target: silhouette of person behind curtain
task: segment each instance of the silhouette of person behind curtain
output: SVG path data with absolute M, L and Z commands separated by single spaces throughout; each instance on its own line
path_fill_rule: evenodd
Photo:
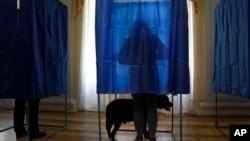
M 156 140 L 155 134 L 157 127 L 157 95 L 159 92 L 159 77 L 157 65 L 155 60 L 164 60 L 168 56 L 168 52 L 158 37 L 150 32 L 149 28 L 146 22 L 140 19 L 135 21 L 135 23 L 132 29 L 130 36 L 125 40 L 119 56 L 119 64 L 129 65 L 129 82 L 130 90 L 132 94 L 134 106 L 134 123 L 137 134 L 135 141 L 143 141 L 143 134 L 144 120 L 148 119 L 147 120 L 149 132 L 149 140 L 152 141 Z
M 151 33 L 148 26 L 146 22 L 140 19 L 135 21 L 135 22 L 129 37 L 125 40 L 119 56 L 119 64 L 129 65 L 129 70 L 130 90 L 133 92 L 159 93 L 159 77 L 158 70 L 156 62 L 158 60 L 167 60 L 168 54 L 168 50 L 157 36 Z

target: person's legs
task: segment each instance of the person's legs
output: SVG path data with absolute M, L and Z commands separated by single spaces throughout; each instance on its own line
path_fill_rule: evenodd
M 134 107 L 134 125 L 137 133 L 137 137 L 142 137 L 143 135 L 144 119 L 144 95 L 142 94 L 132 94 Z
M 19 138 L 24 134 L 26 133 L 25 127 L 24 126 L 24 122 L 25 110 L 26 100 L 19 100 L 15 99 L 14 115 L 14 130 L 16 134 L 16 137 Z
M 15 99 L 14 115 L 13 118 L 14 116 L 14 130 L 16 133 L 16 137 L 18 138 L 22 136 L 24 134 L 25 134 L 26 131 L 24 125 L 24 120 L 25 110 L 26 100 L 19 100 Z
M 25 134 L 26 131 L 24 125 L 24 120 L 25 110 L 26 100 L 19 100 L 15 99 L 14 115 L 13 118 L 14 116 L 14 131 L 16 132 L 16 136 L 19 137 L 20 137 L 24 134 Z
M 47 133 L 44 131 L 40 131 L 39 128 L 38 118 L 39 114 L 39 107 L 40 99 L 31 99 L 33 100 L 29 100 L 29 114 L 30 132 L 31 138 L 34 138 L 43 136 Z
M 35 133 L 39 132 L 38 121 L 38 115 L 39 105 L 40 99 L 31 99 L 33 100 L 29 100 L 29 115 L 30 119 L 29 117 L 30 122 L 29 120 L 30 125 L 30 129 L 31 135 Z
M 155 133 L 156 135 L 157 125 L 158 118 L 157 113 L 157 95 L 155 94 L 147 94 L 146 97 L 146 104 L 147 118 L 148 122 L 149 136 L 150 139 L 156 138 L 156 137 Z

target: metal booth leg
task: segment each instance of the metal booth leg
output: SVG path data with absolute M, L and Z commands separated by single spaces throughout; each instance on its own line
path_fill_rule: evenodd
M 100 95 L 98 94 L 97 93 L 98 97 L 98 120 L 99 134 L 99 141 L 101 141 L 101 116 L 100 113 L 101 115 L 100 110 Z
M 183 130 L 182 127 L 182 94 L 180 94 L 180 141 L 182 141 Z

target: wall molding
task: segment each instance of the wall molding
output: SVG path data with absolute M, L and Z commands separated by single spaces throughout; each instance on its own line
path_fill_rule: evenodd
M 61 95 L 61 96 L 52 97 L 41 99 L 39 110 L 40 111 L 46 111 L 57 112 L 61 112 L 65 111 L 65 95 Z M 67 98 L 67 108 L 68 112 L 77 112 L 78 110 L 77 104 L 75 100 L 70 98 Z
M 235 101 L 218 101 L 218 116 L 250 116 L 250 102 L 248 101 L 237 101 L 233 100 Z M 211 101 L 212 100 L 208 101 L 202 101 L 199 106 L 199 110 L 197 111 L 197 115 L 200 116 L 215 116 L 216 114 L 216 110 L 215 101 Z

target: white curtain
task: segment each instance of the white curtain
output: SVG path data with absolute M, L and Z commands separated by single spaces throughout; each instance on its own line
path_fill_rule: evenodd
M 79 108 L 83 110 L 92 111 L 96 111 L 99 109 L 97 108 L 98 104 L 96 90 L 96 75 L 95 42 L 95 0 L 85 0 L 84 2 L 83 13 L 83 24 L 82 37 L 81 56 L 80 87 L 80 91 Z M 115 96 L 114 94 L 102 94 L 104 95 L 100 95 L 100 99 L 101 111 L 104 111 L 107 104 L 117 96 L 117 98 L 131 98 L 130 94 L 122 95 L 120 94 Z M 190 113 L 192 108 L 191 103 L 192 99 L 192 94 L 188 94 L 190 95 L 182 95 L 182 111 L 185 115 L 185 113 Z M 180 95 L 176 96 L 174 96 L 174 101 L 173 99 L 174 107 L 174 113 L 178 115 L 180 108 Z M 192 65 L 190 65 L 191 79 L 192 81 Z M 188 0 L 188 5 L 191 6 L 190 1 Z M 192 58 L 190 58 L 190 63 L 192 63 Z M 188 11 L 192 11 L 190 8 L 190 6 Z M 171 95 L 169 95 L 170 101 L 171 99 Z M 192 42 L 190 42 L 190 45 L 192 45 Z M 192 15 L 192 12 L 189 14 Z M 191 82 L 191 86 L 192 88 L 192 84 Z

